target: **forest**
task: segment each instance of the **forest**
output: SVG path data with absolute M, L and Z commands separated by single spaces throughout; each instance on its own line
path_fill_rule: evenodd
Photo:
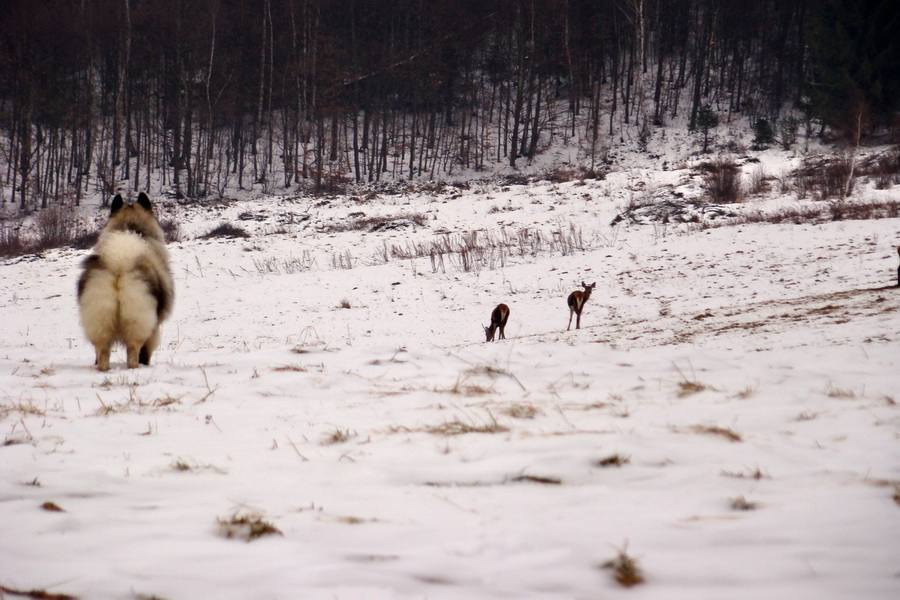
M 356 183 L 447 178 L 500 165 L 521 168 L 552 145 L 573 145 L 587 171 L 603 167 L 610 144 L 627 137 L 643 148 L 656 130 L 677 122 L 697 131 L 736 116 L 769 126 L 788 143 L 799 134 L 857 143 L 876 135 L 896 140 L 900 102 L 900 7 L 892 0 L 761 0 L 754 2 L 703 0 L 173 0 L 8 0 L 0 17 L 0 199 L 25 212 L 55 204 L 78 206 L 85 197 L 139 189 L 180 199 L 224 198 L 233 189 L 329 192 Z

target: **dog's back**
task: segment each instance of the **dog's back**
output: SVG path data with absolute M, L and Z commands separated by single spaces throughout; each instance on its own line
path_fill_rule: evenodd
M 95 347 L 98 369 L 108 371 L 111 346 L 117 342 L 126 346 L 128 367 L 133 368 L 141 364 L 149 364 L 152 353 L 159 342 L 159 324 L 170 314 L 174 298 L 173 284 L 164 243 L 163 232 L 153 214 L 149 199 L 143 192 L 135 205 L 125 205 L 119 195 L 113 201 L 110 220 L 102 232 L 94 251 L 83 263 L 83 271 L 78 284 L 78 294 L 82 325 L 88 338 Z

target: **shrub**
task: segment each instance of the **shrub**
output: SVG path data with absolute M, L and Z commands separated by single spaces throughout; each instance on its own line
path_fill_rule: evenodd
M 69 245 L 73 248 L 78 249 L 88 249 L 93 247 L 98 242 L 100 232 L 99 228 L 91 231 L 84 231 L 73 239 Z
M 3 223 L 0 227 L 0 257 L 9 257 L 22 255 L 28 251 L 27 245 L 22 238 L 21 231 L 21 227 L 20 223 L 8 224 Z
M 873 177 L 876 189 L 882 190 L 891 189 L 893 185 L 900 182 L 900 148 L 894 148 L 876 158 L 871 167 L 865 171 Z
M 703 187 L 709 200 L 715 203 L 723 204 L 740 202 L 742 196 L 740 168 L 733 160 L 721 158 L 712 163 L 704 163 Z
M 796 143 L 799 126 L 797 118 L 789 117 L 782 120 L 778 125 L 780 137 L 779 142 L 784 150 L 789 150 L 792 145 Z
M 313 195 L 320 196 L 329 196 L 345 194 L 350 186 L 350 179 L 345 175 L 338 173 L 328 173 L 323 175 L 316 181 L 314 180 L 312 186 L 308 191 Z
M 823 200 L 830 198 L 841 198 L 852 195 L 854 186 L 854 181 L 850 178 L 852 169 L 851 159 L 846 156 L 826 165 L 823 171 L 820 172 L 818 177 L 814 178 L 814 187 L 819 198 Z
M 68 245 L 80 234 L 81 225 L 73 209 L 58 204 L 54 204 L 39 211 L 36 218 L 37 238 L 36 245 L 38 249 L 45 249 Z
M 752 128 L 754 133 L 753 144 L 753 149 L 757 150 L 761 150 L 765 149 L 774 142 L 774 133 L 773 128 L 770 122 L 764 118 L 760 118 L 753 124 Z
M 170 218 L 171 219 L 163 219 L 159 221 L 159 223 L 164 233 L 166 243 L 167 242 L 176 242 L 181 240 L 180 231 L 180 226 L 178 221 Z M 248 235 L 238 237 L 249 237 Z
M 719 223 L 708 222 L 704 225 L 708 227 L 741 225 L 751 223 L 761 223 L 778 224 L 787 223 L 796 224 L 813 223 L 813 224 L 839 220 L 868 220 L 900 217 L 900 201 L 891 199 L 866 202 L 845 202 L 839 201 L 811 204 L 803 206 L 789 207 L 784 207 L 772 212 L 745 212 L 738 217 Z
M 228 223 L 222 223 L 203 236 L 199 239 L 226 238 L 249 238 L 250 234 L 242 228 Z
M 539 180 L 544 180 L 554 183 L 564 183 L 574 181 L 595 180 L 603 180 L 606 176 L 606 172 L 602 170 L 592 169 L 585 166 L 579 166 L 563 165 L 550 169 L 536 178 Z M 528 184 L 528 178 L 523 175 L 507 176 L 507 183 L 517 183 Z
M 770 187 L 768 178 L 762 166 L 758 166 L 749 174 L 748 189 L 749 194 L 754 195 L 762 194 L 769 191 Z

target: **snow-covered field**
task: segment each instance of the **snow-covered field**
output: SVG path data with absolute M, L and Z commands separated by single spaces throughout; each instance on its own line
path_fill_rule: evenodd
M 178 218 L 183 241 L 169 245 L 177 287 L 176 308 L 152 367 L 128 371 L 120 348 L 108 374 L 92 369 L 93 351 L 79 329 L 74 289 L 84 251 L 60 250 L 0 263 L 0 586 L 96 599 L 485 599 L 489 598 L 884 599 L 900 597 L 900 294 L 895 286 L 900 219 L 793 225 L 756 224 L 713 228 L 673 224 L 609 225 L 619 210 L 647 190 L 640 169 L 596 181 L 506 187 L 483 185 L 371 198 L 271 198 L 204 208 L 161 208 L 165 218 Z M 566 296 L 583 282 L 598 282 L 579 329 L 567 331 Z M 603 565 L 621 554 L 636 560 L 646 582 L 626 590 Z M 482 328 L 498 301 L 512 308 L 506 340 L 486 345 Z M 223 221 L 250 231 L 249 239 L 198 238 Z M 658 173 L 654 188 L 678 191 L 685 174 Z M 238 522 L 272 526 L 279 532 L 249 540 Z M 436 241 L 468 252 L 438 252 Z

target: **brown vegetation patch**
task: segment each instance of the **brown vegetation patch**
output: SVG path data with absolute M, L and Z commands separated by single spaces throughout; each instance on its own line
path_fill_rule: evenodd
M 222 223 L 198 238 L 205 240 L 217 238 L 237 239 L 238 238 L 249 238 L 250 234 L 243 228 L 229 223 Z
M 481 424 L 463 422 L 458 417 L 452 420 L 436 426 L 427 426 L 423 429 L 428 433 L 444 436 L 452 436 L 473 433 L 499 433 L 508 432 L 509 428 L 500 424 L 492 417 L 489 422 Z
M 642 570 L 635 559 L 627 554 L 626 549 L 618 550 L 618 555 L 613 559 L 602 564 L 601 568 L 608 569 L 612 571 L 614 579 L 623 587 L 629 588 L 645 582 L 645 578 L 643 574 Z
M 58 594 L 36 589 L 28 590 L 20 590 L 6 586 L 0 585 L 0 592 L 7 595 L 14 596 L 18 596 L 30 598 L 37 600 L 79 600 L 76 596 L 65 594 Z
M 732 442 L 738 442 L 742 441 L 742 437 L 731 429 L 729 428 L 724 428 L 716 426 L 698 425 L 694 425 L 689 428 L 690 431 L 700 434 L 707 434 L 720 436 Z
M 242 515 L 236 514 L 227 519 L 218 519 L 219 528 L 220 534 L 227 538 L 236 538 L 243 539 L 249 542 L 268 535 L 283 535 L 279 529 L 267 521 L 263 520 L 261 516 L 253 514 L 248 514 Z

